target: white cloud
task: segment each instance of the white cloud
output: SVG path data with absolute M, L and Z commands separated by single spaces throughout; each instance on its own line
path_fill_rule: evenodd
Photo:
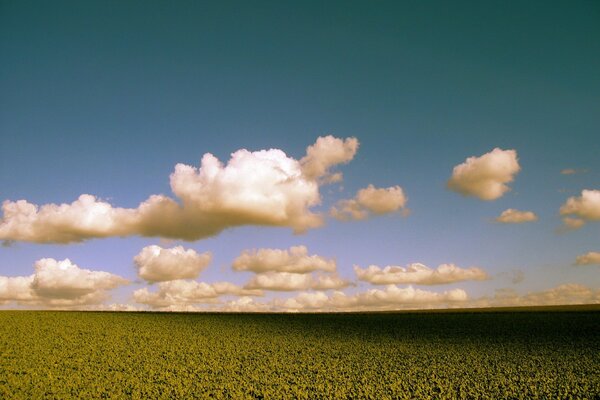
M 134 262 L 138 269 L 138 273 L 140 277 L 150 282 L 168 281 L 182 279 L 195 279 L 204 268 L 210 264 L 212 257 L 211 252 L 198 253 L 192 249 L 185 249 L 181 246 L 177 246 L 172 248 L 163 248 L 156 245 L 152 245 L 143 248 L 138 255 L 134 256 Z
M 511 189 L 507 184 L 513 181 L 515 176 L 520 170 L 516 150 L 503 150 L 496 147 L 494 150 L 479 157 L 470 157 L 463 163 L 454 167 L 452 175 L 447 184 L 448 188 L 465 196 L 473 196 L 488 201 L 497 199 Z
M 360 220 L 365 219 L 372 215 L 381 215 L 398 211 L 406 206 L 407 199 L 401 187 L 396 186 L 385 188 L 375 188 L 372 184 L 366 188 L 360 189 L 353 199 L 339 201 L 330 211 L 330 215 L 336 219 L 345 220 L 351 220 L 349 219 Z
M 15 302 L 19 304 L 25 304 L 56 307 L 69 307 L 90 304 L 97 304 L 107 299 L 107 291 L 116 287 L 128 284 L 127 280 L 119 276 L 107 272 L 82 269 L 68 259 L 60 261 L 50 258 L 45 258 L 35 262 L 35 271 L 33 275 L 25 277 L 0 277 L 0 302 Z
M 304 246 L 293 246 L 289 250 L 271 249 L 246 250 L 238 257 L 234 261 L 232 265 L 234 270 L 241 271 L 250 271 L 260 273 L 272 271 L 277 272 L 304 273 L 320 270 L 333 273 L 336 269 L 336 262 L 332 259 L 328 259 L 315 255 L 308 255 L 308 249 Z
M 577 257 L 575 263 L 577 265 L 600 265 L 600 252 L 588 252 L 588 253 L 578 256 Z
M 354 270 L 359 280 L 366 281 L 375 284 L 385 285 L 394 284 L 407 284 L 436 285 L 471 280 L 479 281 L 487 279 L 488 275 L 482 269 L 474 267 L 464 269 L 452 264 L 443 264 L 434 270 L 420 263 L 413 263 L 406 267 L 394 266 L 389 266 L 382 268 L 372 265 L 364 269 L 358 266 L 354 266 Z
M 350 286 L 350 282 L 341 278 L 335 274 L 326 275 L 322 274 L 314 276 L 310 274 L 282 272 L 268 272 L 255 275 L 243 288 L 252 289 L 275 291 L 293 291 L 313 289 L 318 290 L 339 289 Z
M 245 289 L 229 282 L 218 282 L 210 284 L 204 282 L 200 282 L 187 280 L 175 280 L 158 283 L 158 291 L 152 292 L 146 288 L 139 289 L 134 292 L 133 297 L 137 303 L 149 305 L 153 308 L 164 308 L 172 306 L 182 306 L 195 304 L 216 302 L 218 297 L 227 295 L 244 296 L 263 296 L 262 291 Z
M 171 189 L 180 202 L 163 195 L 153 195 L 133 209 L 118 208 L 91 195 L 85 194 L 71 204 L 47 204 L 39 207 L 24 200 L 3 202 L 3 217 L 0 221 L 0 240 L 45 243 L 66 243 L 79 242 L 93 238 L 134 235 L 180 239 L 191 241 L 213 236 L 228 228 L 245 225 L 256 225 L 288 227 L 299 233 L 322 225 L 323 217 L 309 210 L 321 202 L 319 190 L 320 180 L 337 180 L 340 176 L 328 176 L 329 167 L 352 160 L 359 143 L 353 138 L 343 140 L 329 136 L 318 139 L 315 144 L 307 148 L 307 155 L 299 161 L 286 155 L 283 151 L 274 149 L 251 152 L 244 149 L 234 152 L 226 166 L 210 153 L 203 155 L 199 168 L 178 163 L 170 177 Z
M 517 223 L 533 222 L 538 220 L 537 216 L 534 212 L 528 211 L 521 211 L 514 209 L 510 208 L 502 212 L 500 216 L 495 219 L 496 222 L 502 223 L 519 224 Z
M 600 190 L 583 190 L 578 198 L 574 196 L 567 199 L 567 201 L 560 207 L 560 214 L 564 216 L 563 221 L 568 228 L 573 229 L 577 229 L 583 226 L 586 222 L 593 221 L 600 221 Z M 575 218 L 567 216 L 574 215 Z
M 329 175 L 329 169 L 335 165 L 347 163 L 353 159 L 359 147 L 359 141 L 355 138 L 347 138 L 343 140 L 330 135 L 325 137 L 319 137 L 315 143 L 307 148 L 306 155 L 300 161 L 303 175 L 309 179 L 313 180 L 322 179 L 329 183 L 339 182 L 343 176 L 337 174 Z

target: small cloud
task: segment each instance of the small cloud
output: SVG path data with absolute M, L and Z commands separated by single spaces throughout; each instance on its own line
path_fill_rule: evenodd
M 588 169 L 578 169 L 568 168 L 561 170 L 560 174 L 565 175 L 583 174 L 588 172 Z
M 560 207 L 560 213 L 563 217 L 563 222 L 568 229 L 579 229 L 586 223 L 592 221 L 600 221 L 600 190 L 583 190 L 580 197 L 571 197 Z
M 600 252 L 589 252 L 587 253 L 576 257 L 575 265 L 581 266 L 582 265 L 600 265 Z
M 428 267 L 419 263 L 413 263 L 406 267 L 394 266 L 388 266 L 384 268 L 374 265 L 364 269 L 355 265 L 354 270 L 359 280 L 381 285 L 400 284 L 438 285 L 471 280 L 477 281 L 484 280 L 489 278 L 485 271 L 476 267 L 466 268 L 461 268 L 453 264 L 443 264 L 434 269 Z
M 500 216 L 495 219 L 496 222 L 502 223 L 519 224 L 517 223 L 533 222 L 538 220 L 537 216 L 534 212 L 528 211 L 521 211 L 514 209 L 508 209 L 503 211 Z
M 200 272 L 209 265 L 212 260 L 212 256 L 210 252 L 200 254 L 192 249 L 185 249 L 181 246 L 177 246 L 172 248 L 163 248 L 159 246 L 153 245 L 143 248 L 138 255 L 134 256 L 134 262 L 138 270 L 138 275 L 142 278 L 149 282 L 155 282 L 185 279 L 193 279 L 197 278 Z
M 523 282 L 525 279 L 525 275 L 523 271 L 515 269 L 515 270 L 508 271 L 499 273 L 498 276 L 509 280 L 511 283 L 516 284 Z
M 293 291 L 314 289 L 317 290 L 341 289 L 352 285 L 349 281 L 341 278 L 335 274 L 326 275 L 322 274 L 314 276 L 309 274 L 282 272 L 267 272 L 255 275 L 244 287 L 245 289 L 276 291 Z
M 494 150 L 479 157 L 470 157 L 463 163 L 454 167 L 452 175 L 447 184 L 448 188 L 465 196 L 473 196 L 485 201 L 495 200 L 499 198 L 507 192 L 511 190 L 507 184 L 513 181 L 515 176 L 520 170 L 516 150 L 503 150 L 496 147 Z
M 236 258 L 232 265 L 234 270 L 239 271 L 250 271 L 258 273 L 262 273 L 271 271 L 276 272 L 305 273 L 319 270 L 333 273 L 336 269 L 336 262 L 332 259 L 327 259 L 317 255 L 308 255 L 308 249 L 304 246 L 293 246 L 288 250 L 272 249 L 244 250 L 241 255 Z
M 381 215 L 398 211 L 405 207 L 407 200 L 402 188 L 399 186 L 394 186 L 386 188 L 375 188 L 372 184 L 366 188 L 360 189 L 353 199 L 339 201 L 330 211 L 330 215 L 335 218 L 341 220 L 362 220 L 374 215 Z

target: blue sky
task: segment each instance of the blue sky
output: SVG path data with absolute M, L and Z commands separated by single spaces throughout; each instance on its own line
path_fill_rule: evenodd
M 583 190 L 600 191 L 600 6 L 593 2 L 238 2 L 0 2 L 0 201 L 26 200 L 35 205 L 71 203 L 82 194 L 92 194 L 116 207 L 133 208 L 155 193 L 175 198 L 168 180 L 177 163 L 198 167 L 204 153 L 211 153 L 226 164 L 234 151 L 280 149 L 297 161 L 319 137 L 356 138 L 361 144 L 349 162 L 332 167 L 345 175 L 342 183 L 319 186 L 322 204 L 309 209 L 326 214 L 331 206 L 371 184 L 378 188 L 401 187 L 408 201 L 399 209 L 357 221 L 340 221 L 327 216 L 323 226 L 298 235 L 288 227 L 243 226 L 230 228 L 214 236 L 190 242 L 135 235 L 92 239 L 75 244 L 39 243 L 4 235 L 7 245 L 0 248 L 0 277 L 30 276 L 38 259 L 69 259 L 80 268 L 108 272 L 131 281 L 130 285 L 114 285 L 97 304 L 73 303 L 80 307 L 115 303 L 147 308 L 130 297 L 136 289 L 158 290 L 139 276 L 132 259 L 147 245 L 211 251 L 213 260 L 194 282 L 228 281 L 243 287 L 253 273 L 232 271 L 232 261 L 247 249 L 285 249 L 303 244 L 311 255 L 337 259 L 337 274 L 355 285 L 340 290 L 350 296 L 387 287 L 357 279 L 352 265 L 403 266 L 419 262 L 433 269 L 450 262 L 463 269 L 476 267 L 486 272 L 487 280 L 462 280 L 438 285 L 396 284 L 402 291 L 408 287 L 434 293 L 463 289 L 471 306 L 491 304 L 498 290 L 514 290 L 512 302 L 528 304 L 541 292 L 553 299 L 557 287 L 563 290 L 557 301 L 600 301 L 600 281 L 597 264 L 574 266 L 576 257 L 600 250 L 600 226 L 589 211 L 583 228 L 566 230 L 559 211 L 569 197 L 580 198 Z M 516 151 L 520 168 L 506 193 L 492 201 L 462 195 L 446 188 L 454 167 L 471 157 L 480 157 L 496 148 Z M 514 224 L 492 222 L 508 208 L 535 212 L 538 221 Z M 293 291 L 268 291 L 252 301 L 272 305 L 313 289 Z M 19 301 L 5 293 L 5 307 L 46 306 L 43 300 Z M 215 300 L 227 304 L 240 296 L 226 295 Z M 398 300 L 384 307 L 401 308 L 410 306 Z M 515 270 L 523 273 L 519 283 L 510 282 Z M 205 307 L 204 303 L 189 301 L 184 306 Z M 564 169 L 575 169 L 575 174 L 560 174 Z M 428 301 L 411 306 L 432 306 Z M 569 295 L 573 287 L 580 297 Z M 334 290 L 323 292 L 332 299 Z

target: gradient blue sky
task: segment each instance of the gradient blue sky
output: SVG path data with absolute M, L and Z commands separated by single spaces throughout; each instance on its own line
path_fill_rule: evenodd
M 134 207 L 154 193 L 171 195 L 169 176 L 178 162 L 196 166 L 207 151 L 226 162 L 233 151 L 278 148 L 299 160 L 319 136 L 356 137 L 361 145 L 353 160 L 338 169 L 344 173 L 344 184 L 321 187 L 323 205 L 314 209 L 325 211 L 338 200 L 351 197 L 369 183 L 381 188 L 400 184 L 408 198 L 409 217 L 394 213 L 361 221 L 341 222 L 329 218 L 324 226 L 295 236 L 289 228 L 237 227 L 209 239 L 187 242 L 135 237 L 99 239 L 68 245 L 16 242 L 0 248 L 0 276 L 32 275 L 34 261 L 43 258 L 70 259 L 80 267 L 110 272 L 137 282 L 113 291 L 109 303 L 130 303 L 132 290 L 148 286 L 137 277 L 132 259 L 145 245 L 177 245 L 213 253 L 214 259 L 198 280 L 209 282 L 221 280 L 244 284 L 251 274 L 231 271 L 231 263 L 244 249 L 307 246 L 310 254 L 336 258 L 340 275 L 359 283 L 347 293 L 371 289 L 372 285 L 356 281 L 352 265 L 402 265 L 419 262 L 434 268 L 443 263 L 484 268 L 492 279 L 425 288 L 434 291 L 463 288 L 472 299 L 494 295 L 496 289 L 513 288 L 520 294 L 544 291 L 565 284 L 579 284 L 596 291 L 600 289 L 598 265 L 572 266 L 577 256 L 600 249 L 600 223 L 591 221 L 579 230 L 557 233 L 562 225 L 559 210 L 568 198 L 600 187 L 600 4 L 596 2 L 481 2 L 229 1 L 211 2 L 103 1 L 0 1 L 0 201 L 25 199 L 34 204 L 70 203 L 83 193 L 90 193 L 121 207 Z M 453 168 L 470 156 L 480 156 L 497 147 L 517 150 L 521 169 L 507 194 L 492 202 L 463 196 L 445 188 Z M 490 222 L 508 207 L 534 211 L 539 221 L 515 225 Z M 524 281 L 514 285 L 504 274 L 516 270 L 524 272 Z M 293 297 L 294 293 L 268 293 L 265 299 Z M 586 171 L 570 175 L 560 174 L 566 167 Z

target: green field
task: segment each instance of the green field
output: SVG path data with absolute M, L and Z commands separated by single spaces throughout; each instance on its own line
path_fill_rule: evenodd
M 480 312 L 339 314 L 206 314 L 19 311 L 0 311 L 0 399 L 75 398 L 354 398 L 600 398 L 600 311 L 587 309 L 582 311 Z

